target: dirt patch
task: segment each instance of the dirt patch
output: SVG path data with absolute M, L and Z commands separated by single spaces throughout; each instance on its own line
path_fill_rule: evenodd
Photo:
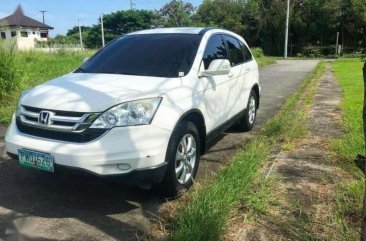
M 340 103 L 342 93 L 336 82 L 329 63 L 318 83 L 313 102 L 308 111 L 308 135 L 304 138 L 295 142 L 290 151 L 280 153 L 275 164 L 275 167 L 270 175 L 275 181 L 271 194 L 276 200 L 276 204 L 272 204 L 265 214 L 257 215 L 249 221 L 238 222 L 232 229 L 232 234 L 227 236 L 227 240 L 256 240 L 260 241 L 271 240 L 339 240 L 337 236 L 333 236 L 335 226 L 331 225 L 333 221 L 335 211 L 334 194 L 337 185 L 345 178 L 329 156 L 329 145 L 331 138 L 336 138 L 342 134 L 340 125 L 341 115 Z

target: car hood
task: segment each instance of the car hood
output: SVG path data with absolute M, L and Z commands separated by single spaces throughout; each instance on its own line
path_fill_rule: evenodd
M 82 112 L 101 112 L 117 104 L 128 101 L 159 96 L 170 90 L 179 87 L 182 81 L 178 78 L 170 78 L 150 77 L 125 75 L 103 74 L 72 73 L 47 82 L 32 89 L 22 96 L 21 103 L 23 105 L 45 109 Z

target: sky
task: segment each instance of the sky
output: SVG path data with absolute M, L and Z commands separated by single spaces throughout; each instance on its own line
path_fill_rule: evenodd
M 97 23 L 99 17 L 102 13 L 106 14 L 120 10 L 125 10 L 130 9 L 130 0 L 53 0 L 1 0 L 0 9 L 0 19 L 13 13 L 19 3 L 22 5 L 25 15 L 42 22 L 42 14 L 38 11 L 42 10 L 46 10 L 45 17 L 45 23 L 55 28 L 49 33 L 53 37 L 59 34 L 66 34 L 67 30 L 77 25 L 77 20 L 80 19 L 81 25 L 90 26 L 93 24 Z M 139 9 L 148 9 L 150 10 L 159 9 L 166 3 L 170 2 L 170 0 L 132 0 L 135 3 L 134 8 Z M 202 0 L 185 0 L 196 6 L 202 3 Z

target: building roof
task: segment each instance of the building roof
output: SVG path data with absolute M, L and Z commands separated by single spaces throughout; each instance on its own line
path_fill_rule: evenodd
M 52 29 L 54 28 L 50 26 L 42 23 L 29 17 L 25 16 L 22 8 L 20 4 L 18 6 L 12 15 L 10 15 L 2 19 L 0 19 L 0 25 L 2 25 L 14 27 L 26 27 L 44 29 Z

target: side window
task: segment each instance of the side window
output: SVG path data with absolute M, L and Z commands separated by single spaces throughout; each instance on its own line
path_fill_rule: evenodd
M 244 44 L 240 42 L 241 48 L 244 56 L 244 60 L 247 62 L 252 60 L 252 55 L 249 50 L 248 47 Z
M 240 64 L 244 62 L 244 58 L 243 53 L 241 49 L 239 40 L 236 39 L 236 38 L 226 35 L 224 35 L 224 38 L 226 42 L 228 49 L 228 53 L 230 62 L 232 66 L 234 66 Z
M 5 32 L 1 32 L 1 39 L 6 39 L 6 33 Z
M 11 33 L 11 37 L 16 37 L 17 36 L 17 32 L 16 31 L 12 31 Z
M 205 69 L 207 70 L 211 62 L 216 59 L 227 59 L 227 53 L 224 41 L 223 40 L 221 35 L 213 35 L 209 40 L 206 47 L 204 54 L 203 60 Z

